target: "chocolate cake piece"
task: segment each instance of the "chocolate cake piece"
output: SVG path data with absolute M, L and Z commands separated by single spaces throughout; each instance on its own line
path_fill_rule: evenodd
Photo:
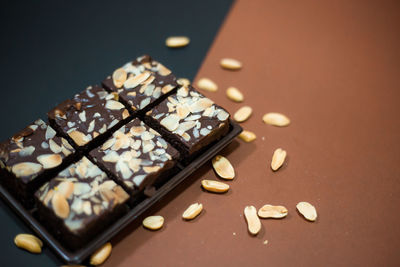
M 129 199 L 129 195 L 118 185 L 113 180 L 109 179 L 104 172 L 87 158 L 83 157 L 82 159 L 63 170 L 57 176 L 42 186 L 35 194 L 36 200 L 38 204 L 38 217 L 60 241 L 64 242 L 70 249 L 77 249 L 86 243 L 127 211 L 127 207 L 124 203 Z
M 31 208 L 33 205 L 33 194 L 41 184 L 49 179 L 64 167 L 72 162 L 75 151 L 66 139 L 56 135 L 56 131 L 40 119 L 39 119 L 18 133 L 8 140 L 0 144 L 0 180 L 12 194 L 20 200 L 26 208 Z
M 178 86 L 176 77 L 171 73 L 172 72 L 160 63 L 154 60 L 149 55 L 144 55 L 131 62 L 126 64 L 120 68 L 116 69 L 111 76 L 107 77 L 102 83 L 104 87 L 111 92 L 115 92 L 119 94 L 122 102 L 131 108 L 131 112 L 134 114 L 138 112 L 143 113 L 159 102 L 175 90 L 174 89 Z
M 146 115 L 145 121 L 164 136 L 174 145 L 179 149 L 186 161 L 190 160 L 199 152 L 211 143 L 219 139 L 229 131 L 229 113 L 209 99 L 190 86 L 188 87 L 183 86 L 178 89 L 176 94 L 170 96 L 152 109 Z
M 152 186 L 171 176 L 174 167 L 179 156 L 178 151 L 162 138 L 159 133 L 150 128 L 137 118 L 117 130 L 102 146 L 91 151 L 89 154 L 98 165 L 109 174 L 113 176 L 118 182 L 132 194 L 142 190 L 147 186 Z
M 80 150 L 86 151 L 101 144 L 114 130 L 118 128 L 129 119 L 129 112 L 122 103 L 118 101 L 118 96 L 116 93 L 110 94 L 102 88 L 98 86 L 90 86 L 86 89 L 72 98 L 63 102 L 48 112 L 49 121 L 54 128 L 61 134 L 70 140 L 75 147 Z

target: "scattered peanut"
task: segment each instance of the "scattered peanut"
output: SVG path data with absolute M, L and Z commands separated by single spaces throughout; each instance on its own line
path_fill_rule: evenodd
M 208 191 L 210 192 L 221 193 L 227 192 L 229 189 L 230 188 L 229 185 L 218 181 L 210 180 L 202 180 L 201 183 L 203 188 Z
M 251 234 L 256 235 L 258 234 L 261 229 L 261 223 L 259 218 L 257 215 L 257 211 L 255 207 L 253 206 L 246 206 L 244 210 L 244 214 L 248 225 L 248 229 Z
M 186 46 L 190 43 L 190 39 L 188 37 L 182 36 L 171 36 L 166 39 L 166 46 L 172 48 L 177 48 Z
M 288 212 L 288 210 L 283 206 L 278 206 L 268 205 L 269 204 L 265 205 L 258 210 L 258 216 L 261 218 L 283 218 L 287 216 Z
M 235 121 L 239 122 L 243 122 L 245 121 L 251 116 L 252 112 L 252 108 L 248 106 L 244 106 L 242 107 L 236 111 L 233 117 Z
M 164 218 L 161 216 L 157 215 L 155 216 L 150 216 L 144 219 L 143 222 L 143 226 L 151 230 L 156 230 L 161 229 L 164 223 Z
M 296 206 L 297 210 L 303 215 L 306 220 L 311 221 L 315 221 L 317 218 L 317 212 L 314 206 L 307 202 L 299 202 Z
M 218 89 L 218 87 L 216 83 L 211 80 L 207 78 L 201 78 L 197 83 L 197 87 L 200 89 L 212 92 L 216 92 Z
M 112 246 L 110 242 L 108 242 L 94 252 L 90 258 L 90 264 L 95 266 L 100 265 L 105 262 L 110 255 L 112 250 Z
M 271 112 L 273 113 L 268 113 L 263 116 L 263 119 L 264 123 L 269 124 L 275 126 L 281 127 L 288 126 L 290 123 L 290 119 L 286 116 L 282 114 Z
M 235 172 L 233 167 L 227 158 L 224 157 L 220 155 L 217 155 L 212 161 L 212 165 L 217 174 L 222 178 L 232 180 L 235 176 Z
M 280 148 L 279 148 L 274 151 L 274 152 L 271 163 L 271 167 L 273 171 L 277 171 L 283 164 L 285 160 L 287 153 L 286 151 Z
M 242 63 L 239 61 L 235 59 L 229 58 L 223 58 L 220 62 L 221 67 L 225 69 L 232 70 L 238 70 L 242 68 Z
M 242 102 L 244 100 L 244 96 L 243 95 L 237 88 L 233 87 L 229 87 L 226 92 L 228 98 L 233 101 L 236 102 Z
M 30 234 L 19 234 L 14 238 L 14 242 L 17 247 L 24 249 L 32 253 L 41 253 L 43 244 L 41 240 L 35 236 Z
M 184 212 L 182 216 L 184 220 L 191 220 L 197 217 L 201 212 L 203 208 L 203 205 L 198 203 L 193 203 L 195 204 L 190 205 Z
M 239 134 L 239 138 L 246 142 L 251 142 L 255 140 L 256 139 L 256 135 L 252 132 L 250 131 L 244 130 Z

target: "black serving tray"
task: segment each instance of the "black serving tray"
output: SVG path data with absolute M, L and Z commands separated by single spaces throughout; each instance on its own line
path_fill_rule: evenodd
M 231 142 L 243 129 L 237 124 L 230 120 L 230 128 L 228 134 L 223 137 L 218 141 L 210 146 L 199 155 L 195 159 L 185 166 L 178 164 L 179 172 L 160 187 L 156 191 L 151 197 L 148 197 L 129 210 L 128 213 L 115 222 L 84 246 L 76 251 L 71 251 L 61 244 L 33 215 L 34 211 L 25 209 L 22 204 L 0 184 L 0 195 L 6 202 L 28 225 L 44 242 L 49 247 L 65 262 L 73 264 L 78 264 L 86 259 L 97 249 L 116 235 L 125 227 L 132 222 L 179 184 L 186 178 L 214 156 Z

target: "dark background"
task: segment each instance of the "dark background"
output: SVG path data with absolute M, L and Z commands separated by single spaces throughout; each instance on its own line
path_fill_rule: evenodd
M 231 5 L 232 0 L 180 1 L 42 1 L 3 1 L 0 11 L 1 38 L 0 47 L 0 77 L 1 83 L 0 112 L 2 120 L 0 140 L 5 140 L 24 127 L 38 118 L 46 119 L 46 112 L 54 106 L 90 85 L 99 83 L 116 68 L 140 55 L 147 53 L 163 63 L 178 76 L 193 79 Z M 63 263 L 46 247 L 41 255 L 34 255 L 14 247 L 13 238 L 19 233 L 31 231 L 6 205 L 0 200 L 0 249 L 2 257 L 2 266 L 55 266 Z M 190 37 L 191 41 L 190 45 L 182 49 L 168 49 L 164 44 L 167 36 L 182 35 Z

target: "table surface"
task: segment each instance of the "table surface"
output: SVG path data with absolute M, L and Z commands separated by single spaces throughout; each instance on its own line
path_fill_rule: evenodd
M 78 43 L 63 39 L 63 35 L 56 41 L 47 36 L 46 42 L 58 44 L 57 48 L 49 44 L 41 53 L 47 52 L 47 63 L 40 61 L 34 32 L 30 44 L 23 42 L 25 35 L 10 26 L 10 42 L 22 41 L 11 49 L 5 62 L 11 65 L 7 74 L 16 77 L 22 67 L 26 76 L 16 80 L 3 79 L 12 93 L 27 86 L 42 96 L 18 98 L 21 111 L 11 102 L 1 107 L 3 112 L 13 111 L 19 115 L 14 118 L 4 118 L 9 126 L 0 133 L 6 137 L 45 112 L 55 102 L 60 101 L 86 85 L 99 80 L 121 62 L 140 53 L 147 42 L 154 45 L 148 50 L 182 76 L 213 79 L 220 86 L 216 93 L 204 92 L 207 96 L 233 113 L 242 105 L 253 107 L 253 116 L 241 126 L 256 133 L 258 139 L 251 144 L 236 140 L 222 152 L 234 165 L 237 174 L 234 180 L 228 182 L 232 189 L 224 195 L 206 193 L 199 188 L 201 179 L 218 179 L 208 163 L 203 166 L 168 196 L 144 215 L 161 214 L 165 219 L 165 227 L 155 232 L 146 230 L 137 223 L 131 225 L 111 241 L 114 247 L 112 254 L 104 266 L 294 266 L 398 266 L 400 261 L 400 233 L 398 212 L 400 204 L 400 90 L 400 37 L 398 33 L 400 2 L 392 1 L 272 1 L 235 1 L 209 50 L 209 46 L 229 6 L 212 3 L 187 3 L 181 10 L 193 10 L 183 16 L 186 21 L 194 20 L 193 25 L 183 25 L 179 15 L 171 18 L 173 29 L 158 21 L 160 29 L 137 44 L 134 37 L 127 39 L 130 45 L 114 41 L 115 36 L 97 37 L 103 28 L 93 27 L 103 18 L 98 14 L 92 19 L 94 11 L 84 18 L 89 23 L 77 32 Z M 46 249 L 43 255 L 31 255 L 14 247 L 11 241 L 14 235 L 28 229 L 1 203 L 2 248 L 9 263 L 31 261 L 38 265 L 60 264 L 54 255 Z M 262 220 L 262 231 L 255 237 L 249 235 L 243 215 L 244 206 L 251 205 L 259 208 L 265 204 L 286 205 L 290 214 L 282 220 Z M 176 32 L 192 37 L 193 42 L 186 49 L 170 51 L 161 46 L 165 37 Z M 284 113 L 292 120 L 291 125 L 282 129 L 266 125 L 261 120 L 263 114 L 272 111 Z M 308 201 L 316 207 L 319 216 L 316 222 L 306 222 L 295 210 L 298 201 Z M 273 151 L 280 146 L 289 154 L 283 167 L 274 174 L 269 166 Z M 196 220 L 186 222 L 181 219 L 182 213 L 191 203 L 201 202 L 205 209 Z M 218 62 L 223 57 L 233 57 L 243 62 L 243 69 L 236 72 L 221 69 Z M 225 97 L 225 88 L 235 86 L 245 94 L 245 102 L 238 104 L 232 102 Z M 54 26 L 41 24 L 41 16 L 30 27 L 43 34 L 49 34 Z M 121 7 L 109 10 L 111 18 L 121 12 L 130 13 Z M 84 42 L 84 52 L 77 57 L 71 52 L 80 47 Z M 62 62 L 56 61 L 60 49 L 64 50 Z M 73 31 L 74 27 L 66 23 L 63 31 Z M 198 73 L 197 68 L 208 49 L 207 53 Z M 91 55 L 90 48 L 96 43 L 96 50 Z M 19 56 L 21 46 L 28 50 Z M 78 11 L 70 7 L 70 11 L 76 15 Z M 105 50 L 116 52 L 103 55 Z M 27 65 L 21 64 L 27 56 Z M 124 48 L 114 50 L 118 44 Z

